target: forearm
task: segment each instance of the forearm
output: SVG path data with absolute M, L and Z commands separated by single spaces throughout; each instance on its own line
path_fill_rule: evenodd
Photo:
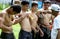
M 46 21 L 45 21 L 44 24 L 46 26 L 50 25 L 48 20 L 48 22 Z
M 12 23 L 14 25 L 20 22 L 17 20 L 13 20 Z
M 57 39 L 60 39 L 60 28 L 58 31 Z
M 21 17 L 23 16 L 20 17 L 16 19 L 14 19 L 13 24 L 13 25 L 18 23 L 22 21 L 25 17 Z
M 41 34 L 43 33 L 42 29 L 40 28 L 39 30 Z
M 26 16 L 24 16 L 22 17 L 21 17 L 18 19 L 20 23 L 25 17 Z
M 32 30 L 36 32 L 37 32 L 36 28 L 33 26 L 32 25 Z
M 16 24 L 21 22 L 27 15 L 28 14 L 25 14 L 21 15 L 23 14 L 20 14 L 16 15 L 16 16 L 13 23 Z
M 37 28 L 40 32 L 41 34 L 43 32 L 39 26 L 37 24 Z
M 2 24 L 0 27 L 0 29 L 8 31 L 10 31 L 12 30 L 8 27 Z

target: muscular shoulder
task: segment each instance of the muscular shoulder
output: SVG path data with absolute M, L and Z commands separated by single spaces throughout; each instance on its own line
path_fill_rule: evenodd
M 6 13 L 0 13 L 0 22 L 3 22 L 6 15 Z
M 2 17 L 6 15 L 6 13 L 0 13 L 0 17 Z

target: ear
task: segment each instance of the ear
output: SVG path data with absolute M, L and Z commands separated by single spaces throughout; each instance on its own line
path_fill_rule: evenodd
M 13 10 L 13 8 L 10 8 L 10 10 Z
M 9 8 L 9 9 L 6 10 L 8 11 L 13 10 L 13 8 Z
M 10 9 L 7 9 L 8 14 L 9 13 L 13 12 L 13 8 L 8 8 Z

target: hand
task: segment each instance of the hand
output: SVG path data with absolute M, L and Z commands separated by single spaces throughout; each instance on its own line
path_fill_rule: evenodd
M 39 32 L 39 30 L 35 31 L 38 32 Z
M 38 30 L 33 31 L 36 33 L 40 31 Z
M 20 17 L 22 14 L 17 14 L 16 16 Z
M 8 27 L 8 30 L 11 31 L 13 30 L 12 27 Z
M 44 35 L 43 31 L 42 33 L 41 31 L 40 36 L 43 37 Z

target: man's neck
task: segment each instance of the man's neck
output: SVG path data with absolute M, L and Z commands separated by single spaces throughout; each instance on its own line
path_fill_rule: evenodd
M 32 13 L 36 13 L 34 12 L 36 11 L 32 10 L 31 9 Z
M 22 8 L 22 11 L 25 12 L 27 11 Z
M 44 10 L 48 10 L 48 8 L 44 8 Z
M 55 17 L 59 15 L 57 14 L 54 15 Z

